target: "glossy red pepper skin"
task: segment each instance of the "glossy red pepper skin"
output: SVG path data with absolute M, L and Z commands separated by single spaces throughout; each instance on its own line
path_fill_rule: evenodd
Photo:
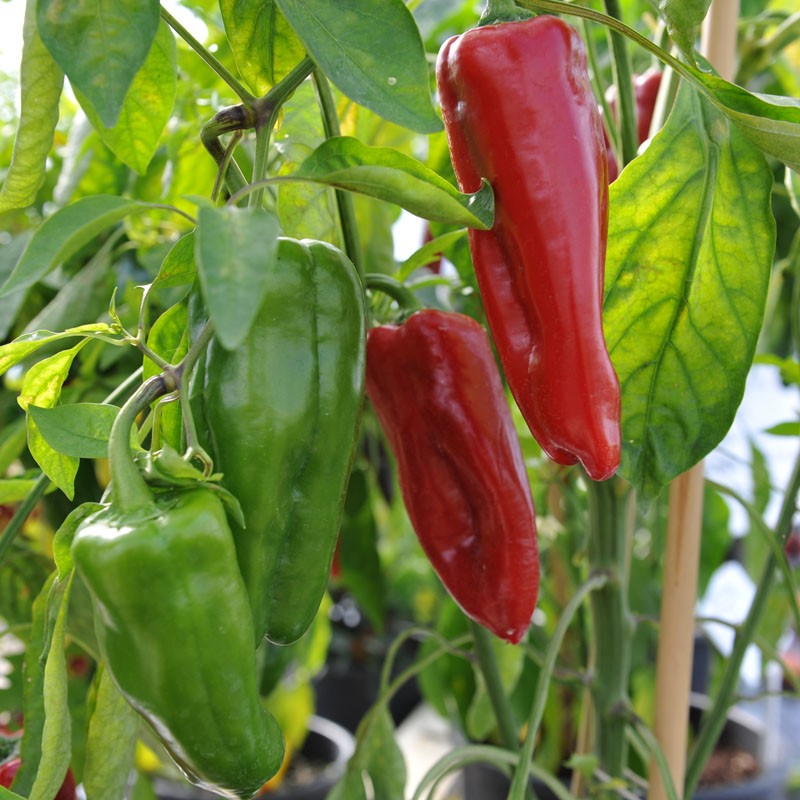
M 521 450 L 487 334 L 476 321 L 464 315 L 433 310 L 416 311 L 404 324 L 375 327 L 368 332 L 366 390 L 396 459 L 403 500 L 422 547 L 449 593 L 469 616 L 502 638 L 515 644 L 524 636 L 534 611 L 539 585 L 539 562 L 534 507 Z
M 437 61 L 437 83 L 453 166 L 462 191 L 479 190 L 482 177 L 490 181 L 495 193 L 495 226 L 489 231 L 469 230 L 470 249 L 486 316 L 508 383 L 529 428 L 547 455 L 560 464 L 582 463 L 593 480 L 607 479 L 617 470 L 620 454 L 620 387 L 605 346 L 601 314 L 608 207 L 607 165 L 600 116 L 589 84 L 584 47 L 576 31 L 556 17 L 542 16 L 528 20 L 478 27 L 445 42 Z

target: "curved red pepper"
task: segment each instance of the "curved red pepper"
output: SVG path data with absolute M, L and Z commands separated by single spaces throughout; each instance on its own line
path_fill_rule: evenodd
M 453 165 L 462 191 L 474 192 L 485 177 L 495 190 L 495 224 L 491 231 L 469 230 L 471 251 L 486 316 L 509 386 L 533 435 L 551 459 L 566 465 L 580 461 L 594 480 L 609 478 L 618 467 L 620 454 L 620 398 L 618 381 L 605 348 L 601 317 L 608 204 L 607 169 L 600 116 L 588 80 L 584 48 L 577 32 L 557 17 L 541 16 L 529 20 L 479 27 L 445 42 L 437 61 L 437 83 Z
M 447 590 L 468 615 L 500 637 L 516 644 L 529 626 L 538 595 L 539 565 L 534 508 L 524 462 L 488 336 L 476 321 L 464 315 L 433 310 L 416 311 L 403 325 L 372 328 L 367 335 L 366 390 L 395 456 L 404 503 L 423 548 Z

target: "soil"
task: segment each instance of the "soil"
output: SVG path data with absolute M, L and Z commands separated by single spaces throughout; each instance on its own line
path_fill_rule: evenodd
M 754 778 L 759 772 L 759 765 L 754 755 L 743 748 L 733 747 L 720 747 L 713 753 L 703 772 L 699 782 L 700 786 L 712 786 L 742 782 Z

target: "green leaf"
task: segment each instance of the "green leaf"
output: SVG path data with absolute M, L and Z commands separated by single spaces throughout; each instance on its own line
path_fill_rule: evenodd
M 67 405 L 52 407 L 40 407 L 30 404 L 27 409 L 44 439 L 53 449 L 65 455 L 80 458 L 94 459 L 108 457 L 108 442 L 112 425 L 119 411 L 118 407 L 112 405 L 89 403 L 73 403 Z
M 126 796 L 126 785 L 133 767 L 139 724 L 139 717 L 117 689 L 107 669 L 101 669 L 97 686 L 96 702 L 89 724 L 86 747 L 86 757 L 82 780 L 87 800 L 114 800 Z
M 325 184 L 297 182 L 278 183 L 278 197 L 277 210 L 282 229 L 286 235 L 299 239 L 307 238 L 324 240 L 341 247 L 341 241 L 335 195 Z M 299 87 L 292 97 L 292 102 L 285 106 L 279 134 L 276 139 L 275 145 L 281 160 L 279 175 L 291 174 L 326 138 L 315 91 L 312 82 L 306 82 Z
M 71 205 L 61 209 L 46 220 L 38 229 L 26 247 L 12 273 L 0 289 L 0 297 L 34 284 L 61 263 L 73 255 L 82 247 L 103 230 L 117 223 L 130 213 L 148 206 L 144 203 L 110 195 L 97 195 L 82 199 Z
M 4 422 L 3 430 L 0 430 L 0 475 L 3 475 L 11 464 L 20 456 L 24 449 L 26 440 L 26 425 L 24 417 Z
M 23 290 L 0 298 L 0 341 L 5 341 L 14 329 L 19 311 L 23 306 L 27 293 Z M 0 249 L 0 286 L 7 279 L 19 259 L 33 232 L 28 230 L 15 236 Z
M 352 471 L 346 497 L 339 543 L 339 555 L 342 581 L 379 633 L 383 628 L 387 603 L 385 582 L 378 553 L 378 535 L 367 477 L 363 469 L 356 467 Z
M 0 786 L 0 800 L 26 800 L 23 796 L 15 793 L 10 790 Z
M 194 232 L 190 232 L 177 240 L 167 254 L 152 284 L 151 289 L 158 289 L 192 285 L 196 276 L 196 270 L 194 254 L 195 240 Z
M 147 340 L 148 347 L 156 354 L 171 364 L 177 364 L 189 350 L 187 301 L 183 300 L 166 310 L 156 321 L 150 331 Z M 182 439 L 183 426 L 181 410 L 178 402 L 159 402 L 158 430 L 161 442 L 168 443 L 174 448 L 180 448 Z M 145 379 L 162 371 L 151 359 L 145 357 L 143 366 Z
M 421 133 L 433 133 L 441 130 L 442 124 L 432 105 L 427 61 L 418 28 L 411 13 L 401 0 L 383 0 L 379 3 L 369 0 L 276 0 L 279 7 L 305 45 L 310 55 L 337 87 L 352 100 L 370 109 L 385 119 Z
M 0 375 L 41 347 L 54 341 L 77 336 L 92 338 L 96 336 L 111 335 L 117 333 L 117 328 L 106 323 L 93 323 L 59 332 L 41 330 L 22 335 L 10 343 L 0 346 Z
M 220 0 L 220 8 L 226 33 L 239 72 L 252 90 L 258 95 L 263 95 L 284 77 L 305 56 L 305 48 L 273 0 Z
M 88 340 L 83 340 L 69 350 L 62 351 L 33 365 L 26 374 L 18 402 L 25 412 L 32 405 L 44 408 L 53 408 L 60 399 L 62 385 L 68 376 L 73 360 Z M 74 493 L 74 481 L 79 464 L 78 458 L 60 453 L 49 445 L 40 431 L 33 417 L 28 414 L 28 448 L 32 456 L 42 470 L 67 497 L 72 500 Z
M 76 95 L 93 126 L 106 146 L 124 163 L 140 174 L 145 173 L 156 151 L 164 129 L 170 117 L 175 100 L 177 84 L 177 48 L 175 39 L 166 23 L 162 22 L 144 63 L 134 78 L 126 95 L 116 123 L 112 126 L 105 125 L 87 96 L 76 89 Z
M 46 160 L 52 146 L 59 113 L 59 102 L 63 85 L 63 74 L 40 39 L 36 23 L 36 0 L 27 0 L 23 30 L 23 43 L 20 73 L 21 109 L 11 162 L 0 193 L 0 213 L 10 209 L 26 207 L 33 203 L 45 179 Z
M 800 422 L 785 422 L 777 424 L 766 429 L 764 432 L 771 435 L 795 437 L 800 436 Z
M 146 60 L 158 28 L 160 17 L 160 2 L 154 0 L 38 0 L 37 19 L 41 37 L 53 57 L 67 75 L 72 85 L 88 99 L 104 125 L 110 127 L 116 123 L 122 110 L 126 94 L 135 76 Z
M 452 184 L 418 161 L 391 148 L 368 146 L 351 137 L 335 137 L 324 142 L 303 163 L 293 176 L 355 192 L 396 204 L 421 217 L 446 223 L 487 230 L 492 227 L 494 212 L 493 193 L 489 184 L 485 182 L 480 190 L 473 194 L 462 194 Z
M 604 317 L 607 346 L 621 383 L 623 451 L 620 472 L 646 498 L 653 498 L 670 480 L 703 458 L 725 436 L 740 402 L 762 321 L 775 243 L 775 225 L 771 210 L 772 174 L 760 153 L 709 103 L 686 86 L 680 91 L 673 114 L 642 156 L 635 159 L 612 185 Z
M 658 6 L 660 14 L 667 24 L 668 31 L 673 40 L 693 64 L 695 59 L 695 43 L 697 39 L 700 27 L 707 13 L 711 0 L 660 0 Z
M 328 796 L 328 800 L 367 800 L 362 776 L 365 772 L 369 777 L 373 792 L 369 795 L 384 800 L 402 800 L 405 796 L 406 769 L 402 752 L 397 744 L 395 728 L 387 707 L 374 707 L 367 725 L 359 728 L 356 751 L 349 763 L 345 774 Z
M 37 478 L 28 478 L 23 477 L 19 478 L 0 479 L 0 504 L 7 505 L 14 504 L 22 501 L 26 498 L 37 482 Z
M 709 72 L 688 68 L 696 87 L 730 119 L 734 122 L 750 141 L 763 152 L 780 160 L 796 172 L 800 171 L 800 99 L 753 94 Z
M 67 516 L 54 535 L 53 546 L 53 554 L 59 579 L 63 580 L 73 570 L 73 563 L 71 555 L 71 545 L 78 528 L 87 517 L 104 508 L 101 503 L 86 502 L 73 509 Z
M 280 231 L 277 219 L 263 208 L 203 207 L 199 209 L 195 245 L 195 253 L 203 296 L 220 343 L 227 349 L 234 349 L 243 341 L 262 303 L 266 292 L 269 273 L 268 266 L 276 257 L 277 239 Z
M 25 678 L 23 692 L 24 731 L 20 745 L 21 764 L 12 784 L 14 790 L 25 797 L 28 796 L 39 768 L 39 764 L 42 757 L 42 737 L 45 721 L 44 687 L 45 683 L 44 668 L 48 644 L 51 640 L 52 629 L 48 629 L 50 624 L 56 622 L 48 614 L 49 603 L 52 589 L 56 583 L 56 573 L 52 572 L 34 601 L 33 605 L 31 627 L 25 653 Z
M 54 583 L 49 602 L 51 614 L 57 608 L 54 628 L 44 668 L 44 709 L 45 717 L 42 733 L 42 754 L 37 773 L 28 800 L 52 800 L 63 783 L 71 758 L 71 722 L 68 699 L 68 678 L 64 642 L 65 629 L 72 581 L 71 576 L 67 579 Z

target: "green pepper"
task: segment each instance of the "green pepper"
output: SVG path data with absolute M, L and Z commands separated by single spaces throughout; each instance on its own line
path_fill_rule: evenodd
M 364 290 L 352 264 L 342 252 L 327 243 L 280 238 L 276 261 L 269 267 L 269 289 L 245 343 L 231 352 L 212 339 L 205 357 L 204 413 L 210 432 L 215 468 L 223 474 L 222 484 L 240 500 L 247 528 L 231 524 L 240 566 L 250 597 L 257 641 L 264 637 L 283 645 L 299 639 L 314 618 L 326 587 L 341 520 L 347 484 L 355 449 L 364 396 L 366 317 Z
M 135 414 L 152 396 L 146 385 L 138 403 L 128 404 L 119 415 L 111 434 L 112 504 L 87 518 L 77 530 L 72 546 L 73 562 L 92 595 L 98 644 L 104 661 L 124 697 L 150 724 L 176 762 L 193 782 L 229 797 L 250 798 L 280 769 L 284 752 L 283 738 L 275 719 L 262 707 L 258 690 L 250 608 L 223 505 L 214 492 L 201 486 L 152 495 L 130 457 L 128 438 Z

